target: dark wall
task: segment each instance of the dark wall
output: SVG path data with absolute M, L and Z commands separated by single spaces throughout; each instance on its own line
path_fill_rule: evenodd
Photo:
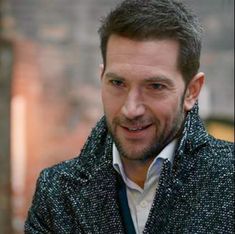
M 12 52 L 10 43 L 0 38 L 0 233 L 11 233 L 11 191 L 10 180 L 10 94 L 12 63 Z

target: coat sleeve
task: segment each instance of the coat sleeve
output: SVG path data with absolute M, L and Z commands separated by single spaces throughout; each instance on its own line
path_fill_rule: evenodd
M 51 217 L 49 209 L 50 205 L 50 199 L 48 199 L 49 183 L 47 170 L 43 171 L 42 171 L 37 181 L 36 190 L 33 199 L 31 208 L 29 209 L 28 216 L 25 223 L 25 234 L 35 234 L 39 233 L 42 234 L 53 233 L 51 229 L 52 228 Z

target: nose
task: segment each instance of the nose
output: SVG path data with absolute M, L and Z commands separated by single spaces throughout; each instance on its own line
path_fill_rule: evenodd
M 122 113 L 126 118 L 131 119 L 135 119 L 144 115 L 146 109 L 144 103 L 142 99 L 141 94 L 138 90 L 132 90 L 128 93 L 123 106 L 122 107 Z

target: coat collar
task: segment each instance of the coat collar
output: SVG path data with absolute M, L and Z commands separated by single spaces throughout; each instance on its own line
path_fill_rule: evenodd
M 104 118 L 102 118 L 92 132 L 78 158 L 74 159 L 71 166 L 71 160 L 68 164 L 68 168 L 63 171 L 61 175 L 65 184 L 67 184 L 65 193 L 75 217 L 83 228 L 85 233 L 108 233 L 112 230 L 115 230 L 115 233 L 124 233 L 118 202 L 117 193 L 118 176 L 112 165 L 112 139 L 107 133 L 107 131 Z
M 73 160 L 69 160 L 61 173 L 63 177 L 67 180 L 71 180 L 82 185 L 87 183 L 100 172 L 106 168 L 109 168 L 112 161 L 112 138 L 108 135 L 104 117 L 103 116 L 92 131 L 78 157 L 74 158 Z
M 200 117 L 199 116 L 199 110 L 198 103 L 196 103 L 192 109 L 187 114 L 180 139 L 176 151 L 176 155 L 181 155 L 193 153 L 199 147 L 208 143 L 209 137 L 208 139 L 208 134 L 205 129 L 202 121 Z

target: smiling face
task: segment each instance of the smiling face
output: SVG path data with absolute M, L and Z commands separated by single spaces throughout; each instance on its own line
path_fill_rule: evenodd
M 179 46 L 176 41 L 166 39 L 162 40 L 136 41 L 125 38 L 120 36 L 112 35 L 109 40 L 107 47 L 107 53 L 105 70 L 102 70 L 101 74 L 102 98 L 104 110 L 109 130 L 120 153 L 123 158 L 131 160 L 152 160 L 178 133 L 182 125 L 186 111 L 188 106 L 184 96 L 186 87 L 181 73 L 178 69 L 177 62 Z

